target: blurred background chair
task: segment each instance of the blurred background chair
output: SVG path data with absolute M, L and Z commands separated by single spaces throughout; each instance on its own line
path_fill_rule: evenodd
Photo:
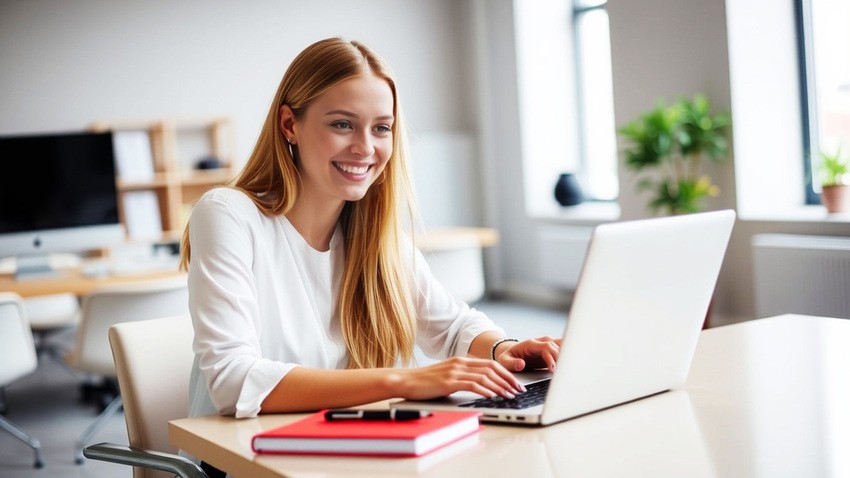
M 417 245 L 422 251 L 432 273 L 453 297 L 471 304 L 481 300 L 485 295 L 484 248 L 496 245 L 499 239 L 497 230 L 485 228 L 444 228 L 430 230 L 417 238 Z
M 193 329 L 188 315 L 113 325 L 109 330 L 109 340 L 113 353 L 116 371 L 124 404 L 124 411 L 130 446 L 103 443 L 86 447 L 83 453 L 89 458 L 134 466 L 133 478 L 164 478 L 177 474 L 183 477 L 207 477 L 200 467 L 186 458 L 176 455 L 177 449 L 170 444 L 168 438 L 168 421 L 187 416 L 189 378 L 194 356 L 192 349 Z
M 80 303 L 76 294 L 70 293 L 59 293 L 29 297 L 23 299 L 24 306 L 35 341 L 37 353 L 39 357 L 45 356 L 55 361 L 73 373 L 68 367 L 64 358 L 70 350 L 65 339 L 64 343 L 60 337 L 64 334 L 68 334 L 75 329 L 79 322 L 80 316 Z
M 35 371 L 37 367 L 37 359 L 35 346 L 22 299 L 17 294 L 9 292 L 0 292 L 0 393 L 4 390 L 7 385 Z M 39 440 L 27 434 L 4 416 L 0 415 L 0 427 L 34 450 L 34 467 L 43 468 L 44 462 L 41 447 Z M 3 396 L 3 409 L 6 409 L 5 396 Z
M 188 315 L 188 290 L 186 276 L 180 276 L 135 283 L 110 285 L 91 292 L 81 299 L 81 316 L 75 339 L 74 347 L 67 360 L 72 367 L 91 376 L 98 377 L 107 382 L 116 380 L 116 373 L 108 338 L 108 331 L 111 326 L 119 323 L 140 321 L 169 316 Z M 84 460 L 83 449 L 97 432 L 122 406 L 121 394 L 116 391 L 99 415 L 80 436 L 75 446 L 75 461 L 81 464 Z

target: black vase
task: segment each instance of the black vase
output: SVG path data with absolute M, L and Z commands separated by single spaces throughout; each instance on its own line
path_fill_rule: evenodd
M 575 175 L 571 173 L 565 173 L 560 175 L 555 187 L 554 194 L 558 203 L 563 206 L 571 206 L 579 204 L 583 201 L 584 197 Z

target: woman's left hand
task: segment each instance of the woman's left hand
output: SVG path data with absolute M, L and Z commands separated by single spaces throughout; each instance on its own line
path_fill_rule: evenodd
M 496 360 L 508 370 L 516 372 L 544 368 L 553 373 L 561 345 L 561 339 L 556 339 L 546 336 L 530 339 L 520 342 L 506 342 L 499 346 L 496 352 Z

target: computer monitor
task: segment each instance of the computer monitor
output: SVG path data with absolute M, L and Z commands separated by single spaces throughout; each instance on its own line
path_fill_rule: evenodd
M 124 231 L 119 221 L 112 132 L 70 132 L 61 133 L 0 136 L 0 161 L 4 171 L 0 176 L 0 257 L 16 257 L 18 279 L 54 273 L 49 266 L 48 254 L 65 252 L 80 253 L 112 246 L 124 241 Z

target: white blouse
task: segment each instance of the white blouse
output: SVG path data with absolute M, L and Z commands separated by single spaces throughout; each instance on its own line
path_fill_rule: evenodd
M 190 219 L 191 260 L 189 270 L 189 305 L 195 332 L 193 347 L 195 355 L 189 393 L 189 417 L 215 413 L 253 418 L 259 413 L 262 401 L 288 372 L 298 366 L 326 369 L 344 369 L 348 362 L 348 354 L 344 345 L 336 305 L 344 257 L 343 242 L 339 228 L 333 235 L 329 251 L 321 252 L 310 247 L 285 216 L 268 217 L 261 213 L 247 195 L 232 188 L 217 188 L 206 193 L 194 207 Z M 452 297 L 433 277 L 421 252 L 415 250 L 417 328 L 416 343 L 427 356 L 438 359 L 467 354 L 471 342 L 478 334 L 490 330 L 504 332 L 481 312 Z

